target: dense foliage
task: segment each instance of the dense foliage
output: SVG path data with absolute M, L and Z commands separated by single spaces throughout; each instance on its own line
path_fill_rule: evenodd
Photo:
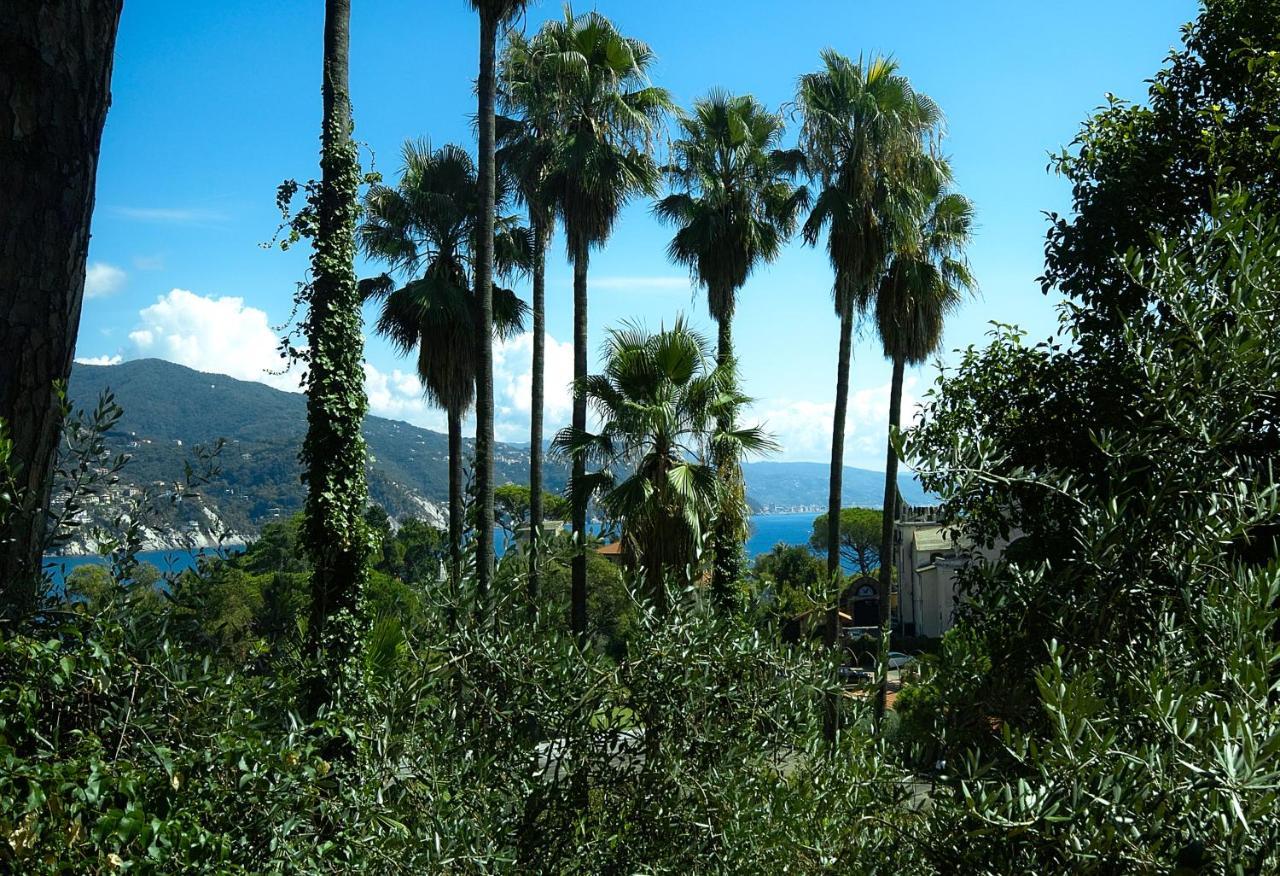
M 811 654 L 770 644 L 744 622 L 709 613 L 689 591 L 661 619 L 603 562 L 615 582 L 615 604 L 593 603 L 593 617 L 629 617 L 630 631 L 603 632 L 598 645 L 583 650 L 554 623 L 531 625 L 510 597 L 496 601 L 492 624 L 456 629 L 450 619 L 473 614 L 431 581 L 387 584 L 387 596 L 370 598 L 377 616 L 333 713 L 307 723 L 295 716 L 298 629 L 271 626 L 271 587 L 296 580 L 304 601 L 306 571 L 288 571 L 297 524 L 276 527 L 245 556 L 175 581 L 172 600 L 141 599 L 136 584 L 104 589 L 48 625 L 0 642 L 0 783 L 2 859 L 19 869 L 80 870 L 117 866 L 187 872 L 504 870 L 516 867 L 564 872 L 629 871 L 641 866 L 690 867 L 722 859 L 724 872 L 769 872 L 791 858 L 794 845 L 852 851 L 864 842 L 829 806 L 836 799 L 874 800 L 900 795 L 893 782 L 855 783 L 855 765 L 879 773 L 864 741 L 853 741 L 834 763 L 814 754 L 814 701 L 826 683 Z M 548 599 L 569 599 L 567 566 L 549 560 Z M 609 593 L 601 578 L 593 576 L 593 595 Z
M 1280 723 L 1274 692 L 1280 658 L 1275 636 L 1280 578 L 1276 557 L 1275 392 L 1280 366 L 1274 294 L 1280 283 L 1277 225 L 1232 197 L 1184 241 L 1161 241 L 1148 259 L 1131 259 L 1126 268 L 1157 304 L 1156 311 L 1126 318 L 1106 367 L 1131 390 L 1125 430 L 1095 423 L 1078 392 L 1095 363 L 1088 346 L 1024 345 L 1017 332 L 1000 327 L 988 349 L 971 351 L 927 403 L 925 425 L 908 438 L 907 449 L 964 538 L 978 544 L 1015 536 L 1003 562 L 971 566 L 962 582 L 969 599 L 932 681 L 930 739 L 977 793 L 965 827 L 1017 824 L 1025 842 L 1002 853 L 1013 867 L 1087 859 L 1103 870 L 1156 871 L 1175 861 L 1200 861 L 1215 872 L 1238 864 L 1244 872 L 1271 872 L 1280 828 L 1274 805 Z M 1060 432 L 1065 412 L 1102 459 L 1100 470 L 1071 461 L 1028 460 L 1021 449 Z M 1064 310 L 1064 334 L 1086 332 L 1097 314 L 1082 308 Z M 971 861 L 990 861 L 995 849 L 977 842 Z

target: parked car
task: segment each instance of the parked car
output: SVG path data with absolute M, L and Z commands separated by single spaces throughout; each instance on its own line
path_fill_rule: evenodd
M 916 657 L 895 651 L 890 651 L 888 658 L 888 665 L 890 669 L 900 669 L 916 662 Z
M 840 666 L 838 671 L 839 677 L 842 682 L 855 684 L 868 683 L 872 682 L 874 678 L 873 674 L 866 670 L 855 667 L 845 666 Z

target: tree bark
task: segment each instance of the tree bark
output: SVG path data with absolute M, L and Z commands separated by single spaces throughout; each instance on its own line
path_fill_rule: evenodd
M 548 235 L 537 210 L 530 207 L 530 224 L 533 234 L 532 297 L 533 323 L 531 391 L 530 456 L 530 490 L 528 594 L 531 612 L 537 616 L 540 582 L 540 561 L 543 514 L 543 439 L 545 360 L 545 254 Z
M 587 626 L 587 608 L 586 521 L 587 499 L 580 487 L 585 474 L 585 459 L 575 456 L 572 466 L 572 528 L 575 546 L 571 569 L 572 588 L 571 597 L 571 630 L 580 637 L 585 637 Z M 589 251 L 586 243 L 578 245 L 573 259 L 574 279 L 574 377 L 575 381 L 572 416 L 572 427 L 580 433 L 586 430 L 586 399 L 580 384 L 587 375 L 588 314 L 587 281 Z
M 113 56 L 122 0 L 17 0 L 0 15 L 0 237 L 0 419 L 12 440 L 18 493 L 14 516 L 0 530 L 0 612 L 27 613 L 36 607 L 53 469 L 63 420 L 56 384 L 69 378 L 79 327 L 101 136 L 109 105 Z
M 885 484 L 879 571 L 879 617 L 882 634 L 888 637 L 891 603 L 893 539 L 898 497 L 897 482 L 898 459 L 890 436 L 887 445 Z M 892 376 L 889 421 L 890 432 L 900 426 L 901 401 L 905 367 L 905 360 L 900 354 L 894 357 Z M 887 701 L 887 677 L 882 666 L 881 680 L 877 696 L 875 713 L 877 725 L 883 716 Z
M 740 462 L 734 455 L 719 452 L 714 460 L 722 486 L 728 487 L 712 531 L 712 550 L 714 561 L 712 580 L 713 598 L 721 610 L 728 611 L 732 604 L 732 589 L 741 574 L 740 518 L 743 513 L 742 509 L 733 507 L 734 503 L 744 503 L 745 499 Z M 732 321 L 730 316 L 724 315 L 718 321 L 717 365 L 724 368 L 733 358 Z M 728 431 L 735 425 L 726 417 L 721 417 L 717 425 L 718 430 Z
M 307 396 L 308 428 L 301 453 L 307 486 L 306 513 L 307 548 L 313 560 L 311 621 L 308 632 L 308 652 L 322 663 L 310 683 L 309 704 L 313 710 L 330 697 L 339 662 L 347 658 L 358 634 L 355 627 L 369 552 L 364 517 L 367 507 L 366 452 L 361 430 L 367 406 L 363 383 L 363 339 L 360 297 L 354 267 L 359 171 L 354 143 L 348 81 L 350 0 L 325 0 L 322 97 L 323 101 L 321 175 L 306 322 L 308 349 Z
M 839 527 L 842 498 L 842 484 L 845 424 L 847 409 L 853 321 L 853 313 L 847 309 L 841 316 L 836 395 L 833 427 L 829 481 L 827 563 L 828 576 L 835 586 L 835 603 L 828 609 L 824 629 L 824 642 L 829 651 L 835 651 L 839 646 L 839 598 L 842 586 Z M 824 720 L 824 734 L 828 742 L 834 742 L 838 724 L 838 696 L 829 699 Z
M 493 329 L 492 291 L 496 187 L 495 124 L 495 58 L 498 22 L 496 17 L 482 11 L 480 15 L 480 39 L 478 91 L 479 162 L 478 181 L 483 203 L 479 250 L 475 271 L 479 308 L 477 374 L 475 465 L 476 497 L 476 581 L 478 594 L 483 601 L 487 597 L 494 570 L 494 523 L 493 442 L 494 438 Z

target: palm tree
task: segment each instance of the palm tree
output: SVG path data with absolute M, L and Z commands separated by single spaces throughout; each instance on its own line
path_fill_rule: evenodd
M 404 354 L 417 350 L 417 371 L 429 401 L 447 412 L 449 448 L 449 537 L 452 578 L 457 582 L 461 559 L 461 534 L 463 530 L 463 476 L 462 419 L 476 398 L 476 379 L 483 334 L 479 303 L 470 274 L 474 272 L 484 226 L 484 202 L 475 164 L 463 149 L 450 144 L 433 151 L 428 143 L 409 141 L 403 148 L 404 166 L 396 188 L 375 184 L 365 196 L 366 218 L 358 232 L 364 253 L 388 263 L 394 272 L 410 279 L 398 288 L 389 273 L 362 283 L 365 298 L 383 300 L 377 330 Z M 527 260 L 527 232 L 505 216 L 494 241 L 499 274 L 515 269 Z M 510 290 L 495 288 L 491 292 L 494 330 L 501 336 L 521 330 L 524 306 Z
M 361 304 L 354 266 L 354 234 L 359 215 L 359 165 L 352 137 L 352 117 L 348 80 L 350 0 L 328 0 L 325 7 L 321 181 L 314 203 L 315 227 L 311 282 L 304 296 L 309 309 L 303 325 L 309 350 L 306 383 L 308 426 L 300 457 L 306 471 L 306 545 L 313 562 L 311 619 L 307 639 L 307 652 L 329 664 L 311 677 L 307 705 L 316 709 L 328 693 L 324 686 L 333 679 L 334 661 L 344 659 L 355 631 L 350 624 L 330 624 L 333 617 L 355 614 L 367 572 L 368 549 L 363 518 L 367 509 L 366 454 L 362 428 L 367 403 L 364 386 Z
M 785 129 L 782 115 L 769 112 L 751 96 L 733 96 L 714 90 L 707 98 L 696 103 L 693 114 L 680 122 L 684 136 L 672 143 L 673 161 L 668 169 L 675 191 L 656 205 L 657 215 L 678 228 L 667 250 L 671 260 L 688 267 L 706 291 L 709 310 L 719 329 L 716 361 L 724 367 L 732 361 L 732 321 L 739 292 L 756 266 L 774 260 L 795 228 L 797 215 L 808 203 L 808 190 L 792 183 L 803 164 L 803 153 L 777 149 Z M 736 487 L 724 492 L 725 504 L 717 512 L 712 541 L 715 558 L 713 589 L 722 605 L 727 601 L 731 586 L 740 574 L 741 546 L 746 537 L 747 513 L 740 465 L 735 458 L 715 460 L 722 482 Z M 719 428 L 727 431 L 733 424 L 721 421 Z
M 553 449 L 598 469 L 574 482 L 572 499 L 581 503 L 597 493 L 605 513 L 621 523 L 625 557 L 644 568 L 647 585 L 658 611 L 665 611 L 667 575 L 696 575 L 704 529 L 719 509 L 723 488 L 712 460 L 721 455 L 768 451 L 775 445 L 759 428 L 722 430 L 720 423 L 733 422 L 739 408 L 750 401 L 738 389 L 733 363 L 716 364 L 710 359 L 708 342 L 678 318 L 672 330 L 651 334 L 633 324 L 608 332 L 604 373 L 584 378 L 575 389 L 591 402 L 602 424 L 598 434 L 570 427 L 557 435 Z
M 574 274 L 574 386 L 580 387 L 587 374 L 587 280 L 590 250 L 607 240 L 623 206 L 635 195 L 656 196 L 659 171 L 652 155 L 652 143 L 666 114 L 675 108 L 667 91 L 650 85 L 646 74 L 654 54 L 644 42 L 622 35 L 608 19 L 594 12 L 575 16 L 567 6 L 564 19 L 548 21 L 532 39 L 532 51 L 538 60 L 539 74 L 553 83 L 560 130 L 549 164 L 543 189 L 563 227 Z M 571 628 L 580 635 L 586 632 L 586 492 L 578 489 L 572 511 L 572 525 L 577 548 L 572 563 Z M 572 427 L 581 433 L 586 429 L 586 398 L 578 388 L 574 395 Z M 574 460 L 571 483 L 585 476 L 581 458 Z
M 924 135 L 939 122 L 940 113 L 930 99 L 915 92 L 892 60 L 878 57 L 858 64 L 829 49 L 823 53 L 824 70 L 801 76 L 796 103 L 804 119 L 800 139 L 809 167 L 821 188 L 802 232 L 807 243 L 815 246 L 825 228 L 828 254 L 834 270 L 833 298 L 840 325 L 836 396 L 831 451 L 827 567 L 833 583 L 840 579 L 839 533 L 845 424 L 853 322 L 872 300 L 897 233 L 913 213 L 904 187 L 898 182 L 912 156 L 918 154 Z M 834 604 L 827 614 L 824 637 L 829 648 L 835 648 L 839 622 Z M 835 734 L 835 703 L 829 709 L 826 731 L 829 738 Z
M 532 342 L 530 427 L 530 478 L 528 595 L 531 609 L 536 615 L 539 599 L 541 538 L 543 517 L 543 437 L 545 382 L 545 255 L 554 227 L 554 212 L 544 187 L 559 128 L 555 84 L 550 77 L 540 75 L 540 59 L 529 40 L 519 33 L 511 34 L 499 67 L 499 99 L 506 116 L 497 117 L 498 164 L 502 172 L 511 178 L 516 196 L 527 206 L 532 247 L 531 257 L 533 333 Z
M 880 282 L 875 304 L 876 327 L 886 356 L 893 364 L 880 555 L 879 584 L 879 612 L 882 629 L 888 624 L 890 611 L 891 563 L 892 538 L 898 498 L 897 481 L 898 457 L 893 444 L 893 433 L 899 428 L 904 371 L 906 365 L 919 365 L 939 349 L 946 317 L 976 285 L 964 254 L 973 230 L 973 206 L 967 198 L 946 188 L 950 173 L 946 162 L 922 155 L 918 162 L 920 166 L 919 192 L 925 209 L 917 229 L 899 239 L 890 266 Z M 877 704 L 877 714 L 883 714 L 885 693 L 883 680 Z
M 475 478 L 477 499 L 476 560 L 477 589 L 482 597 L 487 594 L 494 568 L 493 425 L 494 392 L 492 338 L 494 318 L 493 281 L 495 263 L 494 228 L 497 199 L 495 140 L 496 50 L 498 27 L 509 21 L 525 7 L 527 0 L 469 0 L 478 15 L 480 24 L 477 121 L 478 129 L 478 181 L 483 203 L 474 278 L 479 316 L 477 339 L 480 349 L 477 357 L 476 448 Z

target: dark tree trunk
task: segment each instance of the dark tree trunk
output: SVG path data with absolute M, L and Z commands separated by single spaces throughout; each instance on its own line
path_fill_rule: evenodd
M 528 591 L 531 611 L 536 615 L 538 608 L 540 581 L 540 561 L 543 514 L 543 439 L 545 359 L 545 254 L 548 235 L 537 210 L 530 208 L 530 225 L 533 232 L 532 299 L 533 321 L 533 341 L 531 387 L 530 462 L 530 524 Z
M 313 709 L 330 696 L 338 662 L 347 658 L 355 641 L 360 591 L 363 587 L 368 550 L 363 517 L 367 508 L 366 453 L 361 430 L 367 405 L 363 383 L 363 343 L 360 296 L 354 271 L 355 229 L 358 212 L 359 168 L 351 136 L 352 120 L 348 81 L 350 0 L 325 0 L 321 174 L 306 331 L 309 353 L 307 380 L 308 429 L 301 452 L 307 486 L 306 519 L 308 549 L 314 564 L 308 646 L 310 654 L 324 662 L 311 682 L 310 705 Z
M 492 328 L 493 324 L 492 291 L 496 186 L 495 181 L 495 55 L 498 23 L 496 17 L 482 12 L 480 16 L 480 41 L 478 91 L 479 160 L 478 179 L 483 205 L 479 250 L 475 271 L 479 308 L 477 374 L 475 464 L 476 504 L 476 578 L 477 592 L 482 600 L 487 597 L 494 569 L 494 531 L 493 434 L 494 424 Z
M 835 586 L 835 603 L 827 611 L 824 628 L 824 641 L 829 651 L 835 651 L 839 645 L 839 620 L 838 615 L 839 595 L 843 586 L 842 581 L 839 528 L 842 497 L 842 484 L 845 424 L 847 409 L 853 321 L 853 314 L 847 311 L 841 315 L 836 397 L 833 427 L 829 481 L 827 571 L 829 577 Z M 824 733 L 828 741 L 834 741 L 838 724 L 838 697 L 828 700 L 824 723 Z
M 573 460 L 571 477 L 572 491 L 572 529 L 575 542 L 575 551 L 572 559 L 571 630 L 580 636 L 585 636 L 587 625 L 586 523 L 587 497 L 580 488 L 585 472 L 585 460 L 578 456 Z M 580 433 L 586 430 L 586 399 L 579 384 L 587 375 L 588 316 L 587 279 L 589 252 L 586 244 L 579 244 L 573 258 L 574 280 L 574 375 L 575 383 L 572 414 L 572 427 Z
M 890 436 L 887 448 L 883 516 L 880 551 L 879 586 L 879 620 L 883 635 L 889 635 L 889 626 L 891 602 L 893 539 L 898 497 L 897 480 L 898 459 Z M 903 357 L 899 355 L 894 357 L 891 385 L 889 421 L 890 431 L 900 426 L 901 402 L 905 365 Z M 883 672 L 876 702 L 876 719 L 878 724 L 885 711 L 887 699 L 887 678 Z
M 729 488 L 721 506 L 722 512 L 715 521 L 712 533 L 712 550 L 714 561 L 712 580 L 712 594 L 718 606 L 727 612 L 732 604 L 732 588 L 741 575 L 741 547 L 739 525 L 742 508 L 733 506 L 745 502 L 740 461 L 733 454 L 718 454 L 714 460 L 722 485 Z M 725 367 L 733 357 L 731 317 L 724 315 L 718 322 L 717 365 Z M 722 417 L 716 425 L 719 430 L 728 431 L 735 425 L 726 417 Z
M 451 409 L 447 414 L 448 426 L 449 480 L 449 508 L 448 529 L 450 565 L 449 573 L 451 585 L 456 593 L 459 586 L 462 557 L 461 538 L 464 524 L 463 520 L 464 510 L 463 484 L 464 468 L 461 412 Z
M 79 326 L 101 135 L 109 104 L 113 56 L 122 0 L 17 0 L 0 13 L 0 363 L 0 418 L 12 439 L 19 494 L 16 513 L 0 532 L 0 612 L 26 613 L 36 606 L 53 467 L 62 423 L 55 383 L 69 378 Z

